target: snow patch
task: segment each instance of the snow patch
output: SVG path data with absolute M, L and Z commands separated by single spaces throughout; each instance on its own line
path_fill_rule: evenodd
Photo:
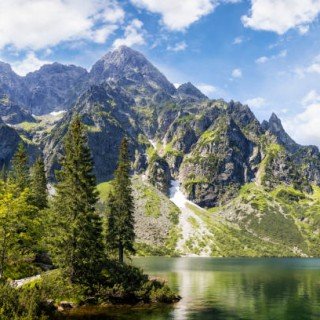
M 67 112 L 66 110 L 63 110 L 59 111 L 54 111 L 50 113 L 50 115 L 55 116 L 59 116 Z
M 186 197 L 182 192 L 180 188 L 180 182 L 176 180 L 171 180 L 171 186 L 169 190 L 169 198 L 181 211 L 179 219 L 179 224 L 178 226 L 182 233 L 182 237 L 178 241 L 176 249 L 179 251 L 184 252 L 186 251 L 186 241 L 192 237 L 200 242 L 203 237 L 212 235 L 208 229 L 204 221 L 186 205 L 189 204 L 195 207 L 200 210 L 204 210 L 199 206 L 190 201 Z M 205 246 L 201 251 L 199 255 L 202 256 L 209 256 L 211 251 L 209 247 Z M 196 227 L 190 222 L 192 220 L 196 221 L 197 227 Z M 188 254 L 188 256 L 196 256 L 198 255 L 192 254 Z
M 156 148 L 156 142 L 154 140 L 150 139 L 148 139 L 151 144 L 154 148 L 155 150 Z

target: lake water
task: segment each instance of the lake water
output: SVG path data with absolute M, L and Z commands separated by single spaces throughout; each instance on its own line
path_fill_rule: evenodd
M 320 319 L 320 259 L 250 259 L 228 258 L 201 258 L 193 257 L 179 258 L 150 257 L 146 258 L 137 258 L 132 261 L 135 265 L 143 268 L 146 273 L 166 279 L 171 288 L 182 296 L 182 300 L 174 305 L 170 306 L 153 306 L 146 308 L 137 307 L 125 308 L 121 307 L 104 310 L 95 310 L 94 313 L 80 319 L 121 319 L 158 320 L 172 319 L 179 320 L 268 320 L 301 320 Z

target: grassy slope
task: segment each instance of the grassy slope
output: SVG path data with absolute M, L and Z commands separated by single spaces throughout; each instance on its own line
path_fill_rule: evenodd
M 212 244 L 212 255 L 234 256 L 319 256 L 320 238 L 319 240 L 320 218 L 320 193 L 319 188 L 315 188 L 312 195 L 305 194 L 288 186 L 279 186 L 269 193 L 262 188 L 254 184 L 248 184 L 242 188 L 238 197 L 222 208 L 215 208 L 204 217 L 211 228 L 214 235 L 214 240 Z
M 199 239 L 190 238 L 187 243 L 189 252 L 196 254 L 201 251 L 201 248 L 209 244 L 212 256 L 319 256 L 320 240 L 319 234 L 320 226 L 320 188 L 315 187 L 312 195 L 305 194 L 288 186 L 280 186 L 269 192 L 262 187 L 252 183 L 243 186 L 238 196 L 225 206 L 202 211 L 189 203 L 188 207 L 204 221 L 210 233 Z M 136 208 L 135 216 L 137 224 L 136 230 L 138 235 L 136 246 L 139 255 L 176 255 L 175 246 L 180 236 L 177 225 L 179 210 L 162 194 L 150 185 L 138 178 L 134 178 L 133 185 Z M 101 183 L 98 188 L 102 202 L 106 200 L 111 187 L 110 183 Z M 196 222 L 193 228 L 197 228 Z
M 154 187 L 140 178 L 142 177 L 134 177 L 132 181 L 133 185 L 133 192 L 135 203 L 135 229 L 137 237 L 135 246 L 137 250 L 137 255 L 176 255 L 175 249 L 176 243 L 179 237 L 179 231 L 177 227 L 180 211 L 168 198 Z M 97 188 L 100 194 L 101 203 L 107 202 L 109 192 L 112 190 L 112 182 L 105 182 L 98 185 Z

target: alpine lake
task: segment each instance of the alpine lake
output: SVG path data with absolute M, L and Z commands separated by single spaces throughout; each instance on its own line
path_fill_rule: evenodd
M 219 258 L 185 257 L 176 258 L 158 257 L 142 257 L 132 259 L 132 264 L 141 268 L 149 275 L 163 279 L 183 298 L 173 305 L 157 304 L 147 305 L 79 308 L 75 313 L 69 315 L 67 319 L 122 320 L 128 319 L 151 320 L 257 320 L 311 320 L 320 319 L 320 259 L 278 258 Z

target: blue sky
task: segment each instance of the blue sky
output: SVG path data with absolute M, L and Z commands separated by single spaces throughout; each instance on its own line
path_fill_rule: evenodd
M 131 46 L 141 51 L 175 84 L 190 81 L 212 98 L 234 99 L 248 104 L 260 120 L 269 118 L 271 112 L 276 112 L 283 122 L 286 129 L 299 143 L 320 145 L 320 29 L 319 20 L 320 0 L 137 0 L 10 0 L 0 0 L 0 60 L 9 62 L 17 73 L 22 74 L 38 69 L 42 64 L 57 61 L 63 63 L 79 65 L 90 69 L 91 65 L 107 51 L 122 44 Z

